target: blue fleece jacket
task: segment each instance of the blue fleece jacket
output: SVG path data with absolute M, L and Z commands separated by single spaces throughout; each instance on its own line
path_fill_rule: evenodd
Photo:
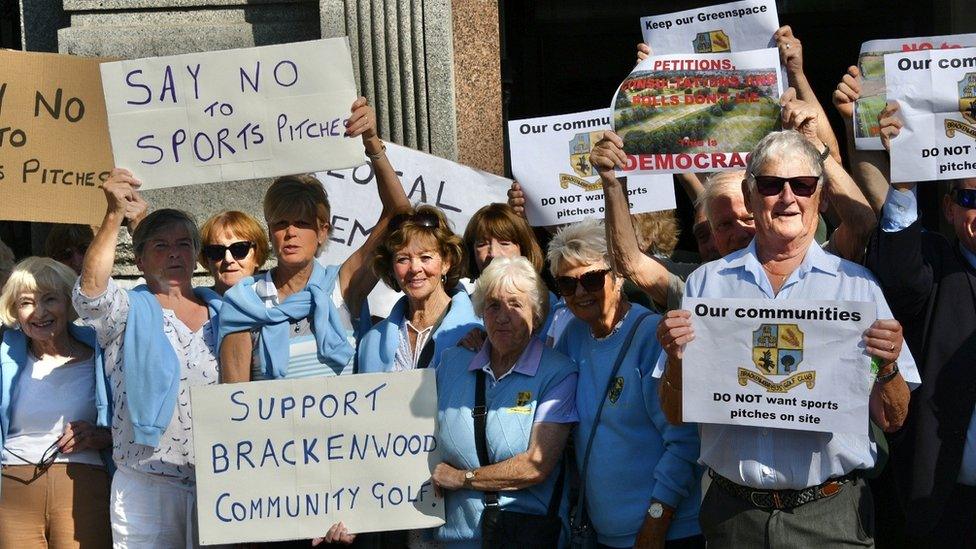
M 28 352 L 28 339 L 20 329 L 8 329 L 3 331 L 3 337 L 0 343 L 0 446 L 4 443 L 9 427 L 11 412 L 12 393 L 18 377 L 27 362 Z M 111 409 L 111 396 L 104 368 L 102 349 L 98 345 L 95 330 L 69 323 L 68 331 L 77 340 L 90 347 L 94 354 L 94 382 L 96 413 L 96 424 L 100 427 L 110 427 Z M 110 449 L 101 453 L 103 460 L 111 471 L 111 461 Z
M 181 367 L 176 353 L 164 332 L 162 308 L 153 293 L 143 284 L 127 292 L 130 304 L 124 336 L 123 357 L 125 368 L 125 385 L 129 413 L 134 429 L 135 443 L 156 447 L 162 434 L 170 422 L 176 407 L 181 375 Z M 214 332 L 219 328 L 219 314 L 222 302 L 221 297 L 210 288 L 194 288 L 194 294 L 206 302 Z
M 658 399 L 658 380 L 651 375 L 661 350 L 655 334 L 660 315 L 652 315 L 643 320 L 621 365 L 597 429 L 586 475 L 586 500 L 588 513 L 600 543 L 614 547 L 632 547 L 651 501 L 657 500 L 677 510 L 668 530 L 667 539 L 679 539 L 700 533 L 698 522 L 701 470 L 697 463 L 700 447 L 697 429 L 694 425 L 673 426 L 667 423 Z M 576 402 L 580 420 L 576 430 L 575 447 L 578 467 L 582 467 L 584 454 L 600 400 L 604 395 L 613 365 L 633 323 L 647 309 L 633 303 L 621 327 L 604 340 L 595 340 L 586 324 L 576 318 L 569 322 L 555 349 L 574 359 L 580 369 Z
M 395 304 L 388 317 L 370 329 L 360 342 L 358 352 L 358 373 L 375 373 L 392 371 L 396 352 L 400 339 L 400 328 L 408 308 L 407 297 L 403 297 Z M 475 314 L 469 297 L 463 288 L 459 287 L 449 293 L 451 300 L 450 309 L 437 329 L 431 336 L 435 344 L 434 356 L 430 364 L 433 368 L 438 363 L 440 354 L 446 349 L 456 346 L 459 340 L 472 329 L 483 327 L 480 320 Z

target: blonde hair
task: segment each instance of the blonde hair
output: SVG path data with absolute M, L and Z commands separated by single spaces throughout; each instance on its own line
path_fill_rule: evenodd
M 62 294 L 68 304 L 69 315 L 68 322 L 72 321 L 78 316 L 71 304 L 71 293 L 77 277 L 74 271 L 65 265 L 53 259 L 44 257 L 28 257 L 20 262 L 15 266 L 0 295 L 0 322 L 9 327 L 17 325 L 17 298 L 23 293 L 38 293 L 57 292 Z
M 574 265 L 589 265 L 604 261 L 612 270 L 612 264 L 608 251 L 604 227 L 602 223 L 592 218 L 588 218 L 580 222 L 562 227 L 556 234 L 550 242 L 547 255 L 550 265 L 551 274 L 556 275 L 561 271 L 564 262 Z
M 549 297 L 547 289 L 532 263 L 525 256 L 495 258 L 483 271 L 477 281 L 472 298 L 474 310 L 478 316 L 483 317 L 487 301 L 501 292 L 509 292 L 515 294 L 523 294 L 529 299 L 529 303 L 532 309 L 533 331 L 538 331 L 542 326 L 549 309 Z
M 271 250 L 267 234 L 259 221 L 245 212 L 231 210 L 218 213 L 209 218 L 201 228 L 201 237 L 203 245 L 212 244 L 217 235 L 223 230 L 227 230 L 255 244 L 255 260 L 258 270 L 262 267 L 270 254 Z M 209 264 L 201 251 L 197 260 L 205 267 Z
M 679 237 L 679 227 L 677 218 L 674 210 L 665 210 L 631 215 L 639 247 L 646 254 L 670 257 L 677 245 Z

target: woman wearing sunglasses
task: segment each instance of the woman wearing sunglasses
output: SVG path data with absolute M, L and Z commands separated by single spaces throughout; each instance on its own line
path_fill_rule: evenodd
M 0 347 L 0 441 L 2 445 L 3 476 L 0 491 L 0 548 L 109 547 L 112 539 L 109 518 L 109 495 L 110 477 L 102 451 L 111 446 L 108 397 L 101 353 L 93 329 L 72 324 L 76 316 L 70 297 L 76 276 L 73 270 L 53 259 L 30 257 L 17 264 L 0 297 L 0 319 L 6 327 Z
M 474 312 L 468 294 L 459 284 L 464 258 L 463 242 L 452 230 L 443 212 L 431 205 L 420 205 L 394 217 L 390 224 L 388 234 L 373 258 L 373 271 L 391 288 L 406 294 L 394 306 L 389 316 L 366 333 L 358 349 L 360 372 L 404 371 L 436 365 L 441 351 L 456 345 L 467 332 L 481 324 Z
M 573 316 L 556 345 L 556 350 L 572 358 L 579 368 L 576 402 L 579 417 L 574 446 L 581 483 L 574 524 L 577 529 L 585 525 L 595 533 L 597 542 L 608 547 L 661 546 L 666 538 L 670 545 L 701 546 L 697 518 L 700 469 L 695 465 L 700 450 L 695 426 L 672 426 L 667 422 L 658 402 L 657 382 L 651 374 L 661 350 L 653 335 L 660 316 L 637 304 L 630 303 L 622 290 L 624 280 L 612 271 L 603 225 L 593 219 L 561 228 L 550 243 L 548 257 L 557 288 Z
M 209 218 L 201 228 L 202 245 L 199 261 L 210 273 L 214 280 L 213 290 L 222 295 L 239 281 L 254 274 L 265 262 L 270 252 L 270 247 L 266 233 L 259 222 L 251 216 L 241 211 L 223 211 Z

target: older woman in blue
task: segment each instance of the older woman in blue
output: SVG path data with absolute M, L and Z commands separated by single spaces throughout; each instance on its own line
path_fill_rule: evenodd
M 93 330 L 73 324 L 75 313 L 71 305 L 71 292 L 76 276 L 70 268 L 52 259 L 31 257 L 18 264 L 0 296 L 0 320 L 8 327 L 0 344 L 0 444 L 2 448 L 3 477 L 0 498 L 0 546 L 21 548 L 102 547 L 111 543 L 108 509 L 110 478 L 102 452 L 110 446 L 108 395 L 101 354 Z
M 702 546 L 697 520 L 700 471 L 696 465 L 700 446 L 694 426 L 670 426 L 659 405 L 656 380 L 651 374 L 661 349 L 654 336 L 659 317 L 638 304 L 630 304 L 622 290 L 623 280 L 611 270 L 603 225 L 592 219 L 562 228 L 550 243 L 548 256 L 557 287 L 575 318 L 569 322 L 555 348 L 578 363 L 580 374 L 576 398 L 580 420 L 575 439 L 575 449 L 585 500 L 585 507 L 600 544 L 612 547 Z M 612 372 L 618 358 L 622 360 L 617 374 Z M 597 420 L 597 412 L 604 398 L 606 402 Z M 585 456 L 590 445 L 592 454 Z M 632 345 L 625 346 L 631 336 Z
M 312 175 L 295 175 L 280 177 L 269 188 L 264 199 L 264 212 L 278 266 L 261 276 L 247 277 L 225 294 L 226 305 L 221 326 L 221 382 L 234 382 L 270 379 L 353 374 L 356 340 L 370 325 L 365 299 L 378 280 L 369 270 L 369 261 L 383 236 L 385 226 L 395 211 L 409 206 L 398 177 L 385 154 L 385 147 L 376 134 L 376 115 L 362 97 L 353 104 L 351 116 L 347 123 L 347 137 L 361 136 L 377 177 L 377 188 L 383 208 L 380 220 L 363 245 L 341 264 L 323 267 L 316 259 L 326 246 L 331 230 L 331 209 L 323 185 Z
M 433 476 L 436 491 L 444 495 L 446 524 L 438 530 L 436 538 L 452 547 L 510 546 L 496 537 L 483 539 L 482 523 L 487 500 L 497 499 L 501 511 L 550 516 L 554 537 L 543 543 L 555 547 L 567 515 L 567 485 L 561 467 L 557 469 L 568 436 L 577 417 L 574 405 L 578 370 L 569 359 L 547 347 L 533 333 L 539 329 L 548 311 L 548 294 L 537 272 L 525 257 L 495 258 L 479 277 L 473 298 L 476 311 L 483 316 L 489 338 L 478 354 L 459 347 L 446 350 L 437 372 L 439 414 L 437 436 L 444 461 L 436 466 Z M 486 411 L 485 432 L 486 452 L 490 465 L 479 460 L 473 415 L 478 379 L 483 379 Z M 518 545 L 533 546 L 530 539 L 522 539 Z
M 474 312 L 468 295 L 459 284 L 464 258 L 461 239 L 452 230 L 443 212 L 433 206 L 421 205 L 394 216 L 390 224 L 389 234 L 374 256 L 373 270 L 388 286 L 405 294 L 394 306 L 387 318 L 369 330 L 359 345 L 358 366 L 361 373 L 408 370 L 437 365 L 440 353 L 455 346 L 464 335 L 481 324 Z

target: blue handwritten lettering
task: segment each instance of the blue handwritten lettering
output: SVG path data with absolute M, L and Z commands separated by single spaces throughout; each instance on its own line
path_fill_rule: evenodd
M 281 453 L 282 455 L 282 460 L 287 463 L 291 465 L 296 465 L 294 457 L 291 459 L 288 458 L 287 450 L 291 447 L 293 448 L 295 444 L 295 440 L 288 440 L 282 447 Z
M 239 406 L 243 407 L 243 411 L 241 416 L 237 417 L 231 417 L 231 421 L 241 421 L 246 420 L 249 414 L 249 407 L 247 403 L 236 399 L 246 391 L 239 390 L 232 393 L 230 397 L 231 402 Z M 175 145 L 174 147 L 174 154 L 175 152 Z
M 255 466 L 249 455 L 253 448 L 251 441 L 244 440 L 237 443 L 237 469 L 241 470 L 241 459 L 245 460 L 253 469 Z
M 170 93 L 173 103 L 177 103 L 175 83 L 171 66 L 167 65 L 164 74 L 163 84 L 159 98 L 159 101 L 162 102 L 166 96 L 167 90 Z
M 317 437 L 312 439 L 303 439 L 303 447 L 304 463 L 309 464 L 311 463 L 310 459 L 315 461 L 313 462 L 318 463 L 321 461 L 314 455 L 314 447 L 318 441 Z
M 260 466 L 264 467 L 266 462 L 269 458 L 274 462 L 276 467 L 280 467 L 272 440 L 268 439 L 266 442 L 265 447 Z
M 155 160 L 141 160 L 140 162 L 144 164 L 151 165 L 157 164 L 163 159 L 164 155 L 163 150 L 156 145 L 144 143 L 148 140 L 151 141 L 155 138 L 154 133 L 140 137 L 137 141 L 137 148 L 145 150 L 155 150 L 158 156 Z
M 257 61 L 255 67 L 253 80 L 243 67 L 239 68 L 240 74 L 240 85 L 242 94 L 245 90 L 244 88 L 245 80 L 250 85 L 254 92 L 258 92 L 259 89 L 260 61 Z
M 298 70 L 296 64 L 291 61 L 283 60 L 276 65 L 273 72 L 275 80 L 281 87 L 289 87 L 295 84 L 298 80 Z M 285 83 L 279 74 L 279 70 L 283 66 L 290 66 L 292 74 L 292 79 L 290 83 Z
M 371 399 L 371 411 L 376 411 L 376 399 L 378 394 L 380 390 L 384 389 L 387 385 L 387 383 L 383 383 L 371 391 L 370 391 L 364 395 L 367 398 Z M 355 176 L 355 170 L 354 173 Z
M 229 467 L 229 461 L 227 457 L 227 450 L 226 446 L 220 443 L 215 443 L 212 447 L 212 469 L 214 474 L 225 472 Z M 222 467 L 218 466 L 218 461 L 222 460 L 223 464 Z M 221 453 L 218 456 L 218 447 Z
M 200 160 L 205 162 L 211 160 L 216 153 L 216 149 L 214 148 L 214 144 L 209 135 L 203 132 L 198 132 L 194 138 L 193 143 L 193 148 L 195 156 Z M 200 149 L 201 138 L 204 138 L 206 143 L 209 148 L 209 154 L 205 157 L 201 154 Z
M 132 105 L 144 105 L 149 103 L 152 98 L 151 88 L 144 84 L 137 83 L 132 81 L 132 76 L 144 74 L 141 69 L 136 69 L 129 72 L 126 76 L 126 82 L 129 87 L 143 89 L 146 93 L 145 99 L 141 101 L 128 100 L 126 103 Z
M 195 99 L 199 100 L 198 81 L 198 76 L 200 71 L 201 65 L 197 63 L 195 73 L 189 65 L 186 66 L 186 68 L 193 80 L 194 94 Z
M 341 439 L 347 436 L 343 433 L 328 436 L 327 443 L 327 452 L 329 461 L 336 460 L 340 460 L 344 459 L 341 454 L 337 453 L 342 450 Z M 333 444 L 336 440 L 341 441 L 335 444 Z
M 222 500 L 230 496 L 230 494 L 226 492 L 220 494 L 216 500 L 215 505 L 215 515 L 223 522 L 232 522 L 231 518 L 226 518 L 221 512 L 221 504 Z

